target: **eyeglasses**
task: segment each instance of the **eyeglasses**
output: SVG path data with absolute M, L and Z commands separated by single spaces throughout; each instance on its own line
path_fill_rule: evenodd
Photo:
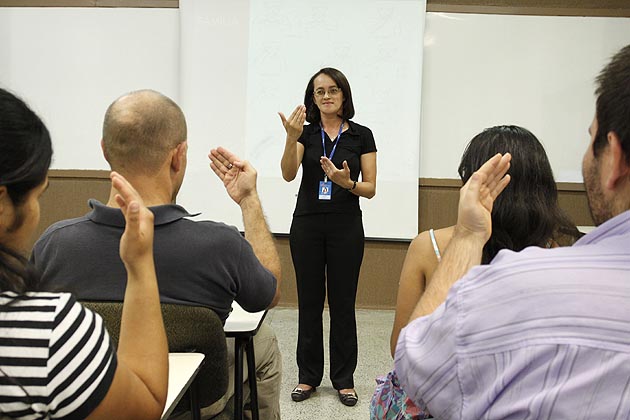
M 326 93 L 330 96 L 334 96 L 338 94 L 342 91 L 340 88 L 336 87 L 332 87 L 327 90 L 323 89 L 318 89 L 314 92 L 314 96 L 318 98 L 325 97 Z

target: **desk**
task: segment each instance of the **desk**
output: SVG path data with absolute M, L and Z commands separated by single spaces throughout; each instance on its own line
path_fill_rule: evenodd
M 189 387 L 191 387 L 191 402 L 196 400 L 195 386 L 191 386 L 200 368 L 205 356 L 200 353 L 169 353 L 169 363 L 168 386 L 167 398 L 164 410 L 161 419 L 164 420 L 168 418 Z M 193 419 L 198 419 L 198 412 L 192 412 Z
M 243 350 L 246 353 L 248 365 L 248 380 L 250 388 L 250 396 L 252 416 L 253 420 L 259 420 L 257 396 L 256 373 L 253 338 L 256 334 L 266 315 L 267 311 L 252 313 L 247 312 L 234 301 L 231 308 L 233 308 L 225 323 L 224 330 L 226 337 L 233 337 L 235 340 L 235 363 L 234 386 L 234 418 L 240 420 L 243 418 Z

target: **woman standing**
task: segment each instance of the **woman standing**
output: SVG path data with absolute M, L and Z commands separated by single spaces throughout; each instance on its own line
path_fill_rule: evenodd
M 297 283 L 299 314 L 297 357 L 299 372 L 299 383 L 291 393 L 293 401 L 302 401 L 310 397 L 322 380 L 324 361 L 322 314 L 327 290 L 330 315 L 330 378 L 342 404 L 352 407 L 359 400 L 354 389 L 353 375 L 357 361 L 357 344 L 355 306 L 358 278 L 364 250 L 364 235 L 359 197 L 373 198 L 376 190 L 376 147 L 372 133 L 368 128 L 349 120 L 355 115 L 350 86 L 344 74 L 333 68 L 323 68 L 308 81 L 303 105 L 299 105 L 288 118 L 279 113 L 287 135 L 281 163 L 283 178 L 289 182 L 295 178 L 301 163 L 303 170 L 302 178 L 290 232 L 290 245 Z M 303 126 L 305 120 L 311 124 Z

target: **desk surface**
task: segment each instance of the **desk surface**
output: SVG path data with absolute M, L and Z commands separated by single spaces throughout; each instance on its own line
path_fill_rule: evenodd
M 166 419 L 172 412 L 196 376 L 204 359 L 204 355 L 200 353 L 169 353 L 169 363 L 168 390 L 166 404 L 162 415 L 162 419 Z
M 247 312 L 237 303 L 233 301 L 232 310 L 225 323 L 224 330 L 227 336 L 233 336 L 240 333 L 249 334 L 255 333 L 258 329 L 264 318 L 268 310 L 253 313 Z

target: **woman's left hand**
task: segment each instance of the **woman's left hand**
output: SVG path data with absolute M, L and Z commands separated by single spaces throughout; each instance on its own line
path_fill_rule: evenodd
M 342 164 L 344 168 L 339 169 L 333 164 L 331 160 L 326 157 L 322 156 L 320 159 L 320 163 L 322 168 L 328 179 L 345 189 L 352 187 L 353 182 L 350 178 L 350 170 L 348 166 L 347 161 L 344 160 Z

